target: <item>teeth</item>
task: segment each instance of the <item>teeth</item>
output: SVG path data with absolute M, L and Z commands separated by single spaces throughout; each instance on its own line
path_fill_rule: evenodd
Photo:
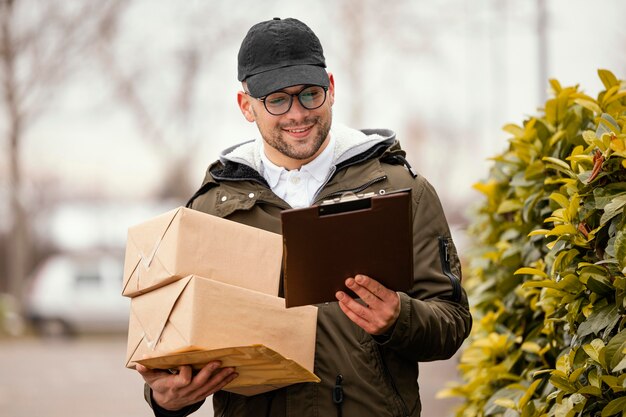
M 305 128 L 301 129 L 290 129 L 287 131 L 294 133 L 300 133 L 304 132 L 308 130 L 308 128 Z

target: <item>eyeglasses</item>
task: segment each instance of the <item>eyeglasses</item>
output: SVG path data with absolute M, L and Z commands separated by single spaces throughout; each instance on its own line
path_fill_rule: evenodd
M 266 110 L 271 114 L 277 116 L 287 113 L 291 108 L 293 101 L 293 97 L 297 97 L 299 102 L 305 109 L 312 110 L 319 108 L 325 103 L 326 98 L 327 88 L 319 86 L 309 86 L 303 88 L 300 92 L 292 94 L 282 91 L 278 91 L 261 98 L 252 97 L 260 101 L 262 101 Z M 246 95 L 251 95 L 246 91 Z

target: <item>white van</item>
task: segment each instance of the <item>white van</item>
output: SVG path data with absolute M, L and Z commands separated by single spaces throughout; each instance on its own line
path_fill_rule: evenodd
M 48 336 L 69 335 L 86 332 L 126 332 L 128 327 L 130 300 L 122 295 L 123 257 L 104 253 L 84 253 L 80 254 L 61 254 L 50 257 L 38 268 L 33 278 L 32 286 L 26 300 L 26 315 L 38 333 Z

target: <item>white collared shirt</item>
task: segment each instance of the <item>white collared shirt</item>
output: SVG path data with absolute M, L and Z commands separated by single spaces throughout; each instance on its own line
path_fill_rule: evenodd
M 273 192 L 288 203 L 294 208 L 308 207 L 312 204 L 318 191 L 324 184 L 329 174 L 332 167 L 334 144 L 334 139 L 331 134 L 329 142 L 325 149 L 312 161 L 295 170 L 287 170 L 283 167 L 279 167 L 269 160 L 266 155 L 264 149 L 265 145 L 264 141 L 260 140 L 261 146 L 261 161 L 263 165 L 263 175 Z

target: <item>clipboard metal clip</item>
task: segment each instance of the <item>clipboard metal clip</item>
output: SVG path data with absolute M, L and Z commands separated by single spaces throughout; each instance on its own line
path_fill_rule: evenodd
M 335 204 L 338 203 L 353 201 L 363 198 L 367 198 L 372 197 L 378 194 L 374 192 L 364 193 L 355 193 L 350 191 L 342 194 L 341 196 L 330 199 L 325 200 L 321 202 L 321 205 Z

